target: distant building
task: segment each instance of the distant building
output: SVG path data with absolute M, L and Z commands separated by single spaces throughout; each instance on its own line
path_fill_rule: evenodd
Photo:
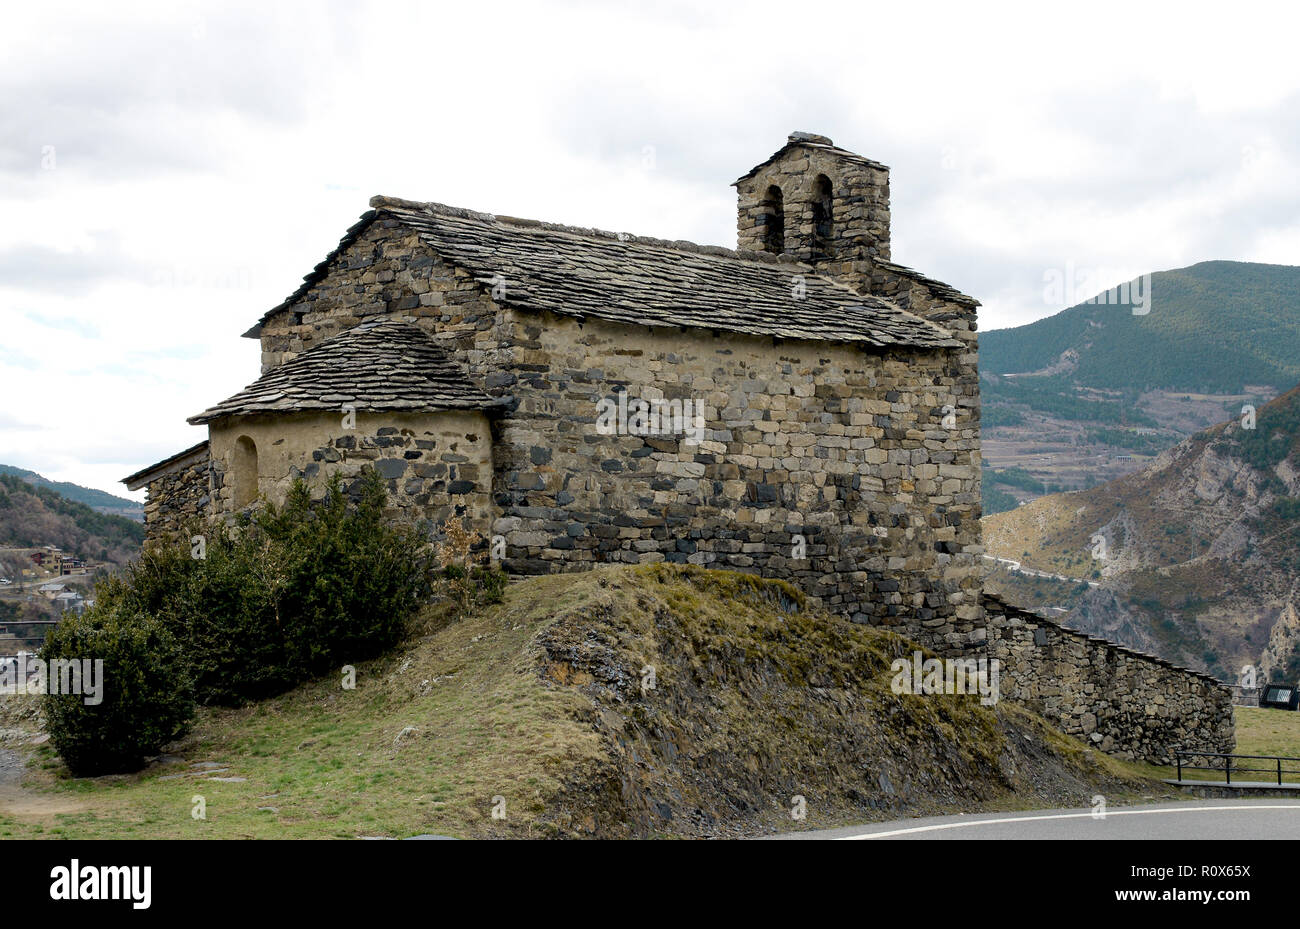
M 55 604 L 63 612 L 73 611 L 79 613 L 83 611 L 85 607 L 85 600 L 80 594 L 69 590 L 58 594 L 53 599 Z
M 33 563 L 52 570 L 57 568 L 62 557 L 64 557 L 63 553 L 58 547 L 47 545 L 36 551 L 29 556 Z

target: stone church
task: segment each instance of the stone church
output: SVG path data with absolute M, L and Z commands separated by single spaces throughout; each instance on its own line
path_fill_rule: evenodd
M 129 488 L 148 487 L 147 522 L 152 538 L 177 530 L 189 519 L 233 513 L 261 497 L 279 501 L 295 477 L 353 476 L 368 465 L 384 476 L 393 507 L 435 525 L 462 516 L 484 536 L 504 538 L 506 570 L 523 574 L 580 569 L 599 563 L 683 562 L 788 577 L 833 608 L 868 623 L 908 625 L 936 644 L 964 645 L 980 623 L 980 472 L 975 300 L 890 260 L 889 169 L 816 135 L 794 132 L 779 150 L 737 180 L 738 250 L 496 216 L 438 204 L 379 197 L 295 292 L 244 334 L 262 343 L 262 374 L 252 385 L 188 420 L 208 427 L 208 441 L 129 477 Z M 607 401 L 691 409 L 700 421 L 692 442 L 671 419 L 652 428 L 597 429 L 599 406 Z
M 981 559 L 980 418 L 975 299 L 890 260 L 889 168 L 815 135 L 796 131 L 775 153 L 737 179 L 737 250 L 478 213 L 434 203 L 380 197 L 297 289 L 244 334 L 261 342 L 262 373 L 250 386 L 188 420 L 208 428 L 208 440 L 124 479 L 131 489 L 148 488 L 146 516 L 150 539 L 164 540 L 205 519 L 225 518 L 263 498 L 278 502 L 294 479 L 352 478 L 372 467 L 385 479 L 393 511 L 437 527 L 457 517 L 494 542 L 506 570 L 517 575 L 577 570 L 604 563 L 679 562 L 786 578 L 853 621 L 896 629 L 943 654 L 993 655 L 1007 668 L 1003 691 L 1106 750 L 1158 761 L 1178 745 L 1231 745 L 1231 709 L 1225 690 L 1207 677 L 1078 633 L 983 595 Z

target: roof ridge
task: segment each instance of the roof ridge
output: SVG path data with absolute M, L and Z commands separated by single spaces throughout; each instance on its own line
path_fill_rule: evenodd
M 734 249 L 682 240 L 668 240 L 660 238 L 484 212 L 431 201 L 417 201 L 377 194 L 369 200 L 372 210 L 399 213 L 404 211 L 458 217 L 522 228 L 580 236 L 585 238 L 643 245 L 692 254 L 709 255 L 741 261 L 784 266 L 809 276 L 814 276 L 863 299 L 890 305 L 905 313 L 924 319 L 886 296 L 864 292 L 846 283 L 837 276 L 825 273 L 814 266 L 785 254 L 777 255 L 765 251 Z M 884 259 L 872 258 L 874 264 L 941 291 L 943 296 L 977 307 L 979 302 L 948 284 L 902 264 Z
M 246 335 L 257 336 L 267 319 L 291 306 L 327 273 L 335 259 L 379 218 L 414 230 L 421 242 L 483 283 L 509 263 L 522 278 L 503 301 L 525 310 L 545 310 L 581 319 L 591 315 L 615 322 L 676 327 L 702 327 L 783 338 L 858 343 L 881 349 L 889 345 L 934 348 L 961 348 L 961 342 L 939 322 L 905 308 L 890 297 L 866 291 L 833 274 L 788 256 L 711 246 L 491 214 L 434 202 L 375 196 L 370 208 L 291 296 L 264 315 Z M 807 299 L 807 313 L 789 314 L 788 301 Z
M 713 256 L 786 267 L 794 273 L 816 278 L 836 289 L 863 301 L 864 306 L 889 307 L 902 314 L 940 329 L 934 322 L 900 305 L 890 297 L 862 292 L 837 276 L 825 273 L 813 266 L 784 254 L 776 255 L 762 251 L 728 249 L 721 246 L 704 245 L 684 240 L 669 240 L 604 230 L 482 212 L 435 202 L 426 202 L 376 195 L 370 199 L 370 206 L 377 211 L 404 212 L 417 212 L 466 218 L 521 228 L 581 236 L 587 238 L 658 247 L 680 252 Z M 929 278 L 905 266 L 888 263 L 891 269 L 925 283 L 952 291 L 966 300 L 970 300 L 949 285 Z
M 532 229 L 607 243 L 633 244 L 668 250 L 675 253 L 726 258 L 776 268 L 797 277 L 816 280 L 824 286 L 849 298 L 852 306 L 866 310 L 887 311 L 920 327 L 930 330 L 939 337 L 952 337 L 941 325 L 907 309 L 888 297 L 864 292 L 833 275 L 823 273 L 815 267 L 783 255 L 777 256 L 765 252 L 735 251 L 716 246 L 703 246 L 681 240 L 673 241 L 526 219 L 501 216 L 433 202 L 420 202 L 376 195 L 369 203 L 376 213 L 386 212 L 403 222 L 414 225 L 417 231 L 424 232 L 418 221 L 423 217 L 448 217 L 461 218 L 508 229 Z
M 807 133 L 792 133 L 785 144 L 766 159 L 753 167 L 730 185 L 735 186 L 758 173 L 761 169 L 771 164 L 792 148 L 805 147 L 832 153 L 843 159 L 870 167 L 888 170 L 888 165 L 836 145 L 828 138 Z
M 813 276 L 826 277 L 814 267 L 785 254 L 777 255 L 763 251 L 730 249 L 724 246 L 704 244 L 681 239 L 671 240 L 628 233 L 478 211 L 432 201 L 417 201 L 377 194 L 368 202 L 373 210 L 420 212 L 473 219 L 480 221 L 568 234 L 594 239 L 646 245 L 695 254 L 702 254 L 764 264 L 790 266 L 804 269 Z

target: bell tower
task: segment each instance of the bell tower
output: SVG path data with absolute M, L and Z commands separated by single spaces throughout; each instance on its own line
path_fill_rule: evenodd
M 816 264 L 871 259 L 889 260 L 889 170 L 886 166 L 835 146 L 828 137 L 804 132 L 792 132 L 783 148 L 733 183 L 738 193 L 738 249 L 784 254 L 803 262 Z

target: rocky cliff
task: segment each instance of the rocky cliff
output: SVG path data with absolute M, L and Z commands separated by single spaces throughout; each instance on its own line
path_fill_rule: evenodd
M 996 570 L 990 585 L 1017 602 L 1036 607 L 1064 606 L 1066 624 L 1236 681 L 1243 665 L 1257 665 L 1273 674 L 1294 679 L 1300 672 L 1296 614 L 1300 599 L 1300 546 L 1300 392 L 1297 388 L 1255 411 L 1196 435 L 1160 455 L 1150 467 L 1089 490 L 1048 496 L 984 520 L 986 548 L 992 556 L 1018 561 L 1020 571 Z M 1031 570 L 1055 576 L 1047 579 L 1027 576 Z

